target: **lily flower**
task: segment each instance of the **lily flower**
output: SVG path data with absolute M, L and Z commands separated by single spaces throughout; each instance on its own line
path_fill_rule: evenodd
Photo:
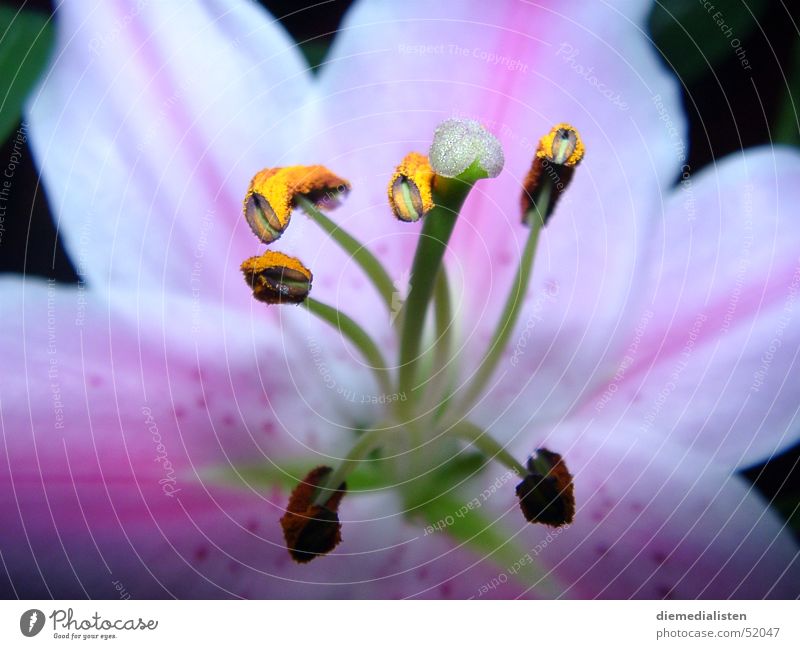
M 798 327 L 800 157 L 791 149 L 761 148 L 732 156 L 697 174 L 686 166 L 686 129 L 675 81 L 658 61 L 643 31 L 649 3 L 355 2 L 317 76 L 307 70 L 297 46 L 270 16 L 250 2 L 145 3 L 64 1 L 57 10 L 58 39 L 52 64 L 28 103 L 29 138 L 62 239 L 82 280 L 74 287 L 28 277 L 1 279 L 3 372 L 0 378 L 0 551 L 6 590 L 23 597 L 567 597 L 660 598 L 797 597 L 800 578 L 797 544 L 783 522 L 738 471 L 798 441 Z

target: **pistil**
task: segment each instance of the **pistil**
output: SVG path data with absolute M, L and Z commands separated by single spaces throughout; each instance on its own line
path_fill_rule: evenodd
M 471 167 L 462 177 L 448 178 L 437 176 L 434 183 L 433 192 L 435 206 L 426 217 L 412 265 L 410 291 L 401 315 L 401 331 L 398 390 L 408 392 L 407 413 L 412 408 L 416 400 L 416 372 L 419 359 L 422 334 L 430 300 L 446 249 L 460 210 L 475 181 L 475 171 Z
M 430 166 L 434 174 L 431 184 L 433 207 L 427 212 L 412 266 L 410 292 L 403 311 L 399 364 L 399 389 L 410 394 L 404 413 L 409 417 L 417 400 L 416 372 L 420 356 L 421 340 L 429 304 L 447 246 L 459 213 L 472 187 L 478 180 L 497 176 L 504 166 L 504 155 L 499 141 L 476 121 L 452 119 L 444 122 L 437 127 L 429 154 Z
M 575 168 L 582 160 L 584 153 L 584 145 L 576 129 L 564 122 L 553 127 L 548 134 L 541 138 L 530 170 L 526 178 L 522 194 L 523 222 L 530 230 L 510 292 L 492 338 L 479 366 L 476 371 L 458 410 L 462 412 L 472 407 L 485 391 L 488 383 L 496 369 L 519 317 L 532 276 L 535 254 L 541 229 L 546 225 L 560 196 L 565 192 L 572 178 Z

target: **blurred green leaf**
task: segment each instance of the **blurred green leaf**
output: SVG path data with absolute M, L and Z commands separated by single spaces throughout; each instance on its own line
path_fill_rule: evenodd
M 658 0 L 651 11 L 649 22 L 651 36 L 668 64 L 673 67 L 678 77 L 687 85 L 697 81 L 721 60 L 727 57 L 737 57 L 736 46 L 743 47 L 744 42 L 756 27 L 758 19 L 762 16 L 768 4 L 767 0 L 717 0 L 707 3 L 696 0 Z
M 302 44 L 301 49 L 307 61 L 309 67 L 314 74 L 318 73 L 329 49 L 331 40 L 314 39 Z
M 800 533 L 800 502 L 797 495 L 790 495 L 775 499 L 772 504 L 783 516 L 786 520 L 789 526 L 796 534 Z
M 795 145 L 800 145 L 800 40 L 795 40 L 792 60 L 787 67 L 786 75 L 788 80 L 788 85 L 783 94 L 783 99 L 780 105 L 774 128 L 774 141 Z
M 4 141 L 19 121 L 25 99 L 45 67 L 53 42 L 52 22 L 46 14 L 29 11 L 21 11 L 5 6 L 0 6 L 0 141 Z

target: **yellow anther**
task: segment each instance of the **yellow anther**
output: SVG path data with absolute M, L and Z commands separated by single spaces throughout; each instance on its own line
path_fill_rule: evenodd
M 546 211 L 542 216 L 546 222 L 553 210 L 560 195 L 565 191 L 571 180 L 576 166 L 582 161 L 585 151 L 584 144 L 577 130 L 568 123 L 561 123 L 556 125 L 544 136 L 540 139 L 531 167 L 524 181 L 521 202 L 523 223 L 527 222 L 529 212 L 533 209 L 542 194 L 542 190 L 547 184 L 551 192 Z
M 561 123 L 554 126 L 549 133 L 541 138 L 536 154 L 537 157 L 548 159 L 550 162 L 570 167 L 577 165 L 583 158 L 585 151 L 583 143 L 576 129 L 568 123 Z
M 259 256 L 248 258 L 242 263 L 241 268 L 247 283 L 252 288 L 254 297 L 258 300 L 270 304 L 298 304 L 304 301 L 310 291 L 313 277 L 311 272 L 297 259 L 280 252 L 268 251 Z
M 334 174 L 322 165 L 266 168 L 253 177 L 244 200 L 243 208 L 245 217 L 255 235 L 264 243 L 271 243 L 280 237 L 288 225 L 296 196 L 302 195 L 316 203 L 319 208 L 332 208 L 336 206 L 340 197 L 351 189 L 349 182 Z
M 417 221 L 433 208 L 431 188 L 434 176 L 427 156 L 413 152 L 405 156 L 393 175 L 388 188 L 389 203 L 396 217 L 403 221 L 410 222 Z

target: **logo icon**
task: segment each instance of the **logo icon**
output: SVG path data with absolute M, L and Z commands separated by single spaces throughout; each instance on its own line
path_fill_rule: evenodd
M 41 610 L 35 609 L 30 609 L 22 614 L 20 621 L 20 629 L 23 635 L 27 637 L 31 637 L 35 636 L 43 629 L 45 622 L 45 615 Z

